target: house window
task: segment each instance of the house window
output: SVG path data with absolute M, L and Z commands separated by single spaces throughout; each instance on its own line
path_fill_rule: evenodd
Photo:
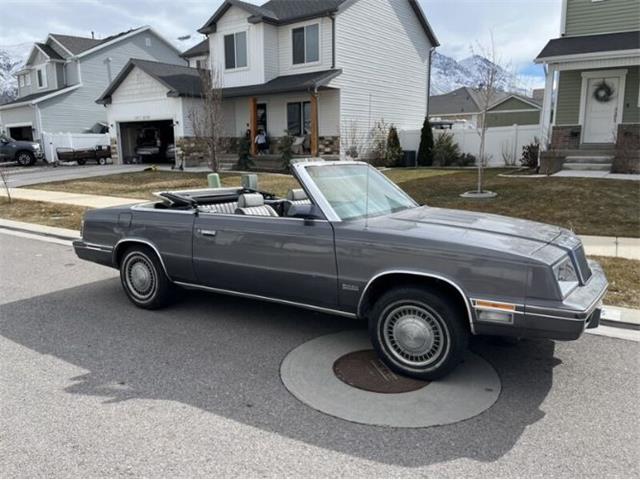
M 319 61 L 319 24 L 314 24 L 303 27 L 292 29 L 292 38 L 293 64 L 298 64 L 311 63 Z
M 145 43 L 146 47 L 151 47 L 152 43 L 151 39 L 150 37 L 146 37 L 145 39 Z
M 24 75 L 20 75 L 19 78 L 19 85 L 20 87 L 24 87 L 25 85 L 25 77 Z
M 302 136 L 311 132 L 311 106 L 310 102 L 296 102 L 287 104 L 287 129 L 292 136 Z
M 43 68 L 39 68 L 36 70 L 37 82 L 38 88 L 45 88 L 46 86 L 46 76 Z
M 196 60 L 196 68 L 201 69 L 202 67 L 202 61 L 200 60 Z
M 247 32 L 239 32 L 224 36 L 225 60 L 225 69 L 231 69 L 242 68 L 247 66 Z
M 29 73 L 25 75 L 25 85 L 27 86 L 31 86 L 31 74 Z

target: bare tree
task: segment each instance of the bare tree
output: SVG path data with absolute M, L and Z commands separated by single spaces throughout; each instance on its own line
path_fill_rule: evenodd
M 8 183 L 9 172 L 2 166 L 0 166 L 0 180 L 6 192 L 6 195 L 9 203 L 13 202 L 12 201 L 11 192 Z
M 202 93 L 202 103 L 193 107 L 187 114 L 187 118 L 191 125 L 196 142 L 201 142 L 205 145 L 207 152 L 207 162 L 212 171 L 218 172 L 220 163 L 220 157 L 224 149 L 225 143 L 223 116 L 222 79 L 217 70 L 199 69 Z
M 479 154 L 477 162 L 478 171 L 477 186 L 477 193 L 483 193 L 483 170 L 487 163 L 487 159 L 485 152 L 487 124 L 486 119 L 488 109 L 498 100 L 501 89 L 505 82 L 513 80 L 514 75 L 510 74 L 510 66 L 502 63 L 502 59 L 497 53 L 493 36 L 493 32 L 490 32 L 490 41 L 489 45 L 477 44 L 476 49 L 472 48 L 472 54 L 482 57 L 487 60 L 481 64 L 478 70 L 478 74 L 480 80 L 476 90 L 481 110 L 481 116 L 480 125 L 477 126 L 480 137 L 480 145 Z

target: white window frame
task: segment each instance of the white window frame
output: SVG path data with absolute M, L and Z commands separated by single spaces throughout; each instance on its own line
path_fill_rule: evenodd
M 31 74 L 30 72 L 25 75 L 25 86 L 31 86 Z
M 145 46 L 149 48 L 152 46 L 152 42 L 151 37 L 147 36 L 146 38 L 145 36 Z
M 290 28 L 291 50 L 291 64 L 293 68 L 296 68 L 309 66 L 316 65 L 321 63 L 322 45 L 322 28 L 320 22 L 315 22 L 307 24 L 301 25 Z M 306 57 L 307 55 L 306 47 L 307 43 L 307 27 L 318 26 L 318 60 L 313 61 L 309 62 Z M 305 61 L 301 63 L 294 63 L 294 39 L 293 37 L 295 29 L 296 30 L 302 29 L 300 28 L 304 29 L 304 49 Z
M 19 83 L 19 87 L 23 88 L 24 86 L 25 88 L 25 83 L 24 74 L 23 76 L 22 74 L 18 76 Z
M 46 67 L 42 66 L 44 67 L 38 67 L 34 70 L 36 70 L 36 84 L 38 89 L 43 89 L 47 88 Z M 38 77 L 38 72 L 41 72 L 42 81 L 42 85 L 40 85 Z
M 222 33 L 222 40 L 223 60 L 224 70 L 228 72 L 232 72 L 245 70 L 249 69 L 249 35 L 248 30 L 241 30 L 226 33 Z M 245 50 L 246 65 L 238 67 L 237 42 L 237 35 L 242 34 L 243 32 L 245 35 L 245 42 L 246 52 Z M 231 68 L 227 68 L 226 55 L 226 49 L 225 38 L 228 36 L 233 36 L 234 42 L 234 63 L 235 67 Z

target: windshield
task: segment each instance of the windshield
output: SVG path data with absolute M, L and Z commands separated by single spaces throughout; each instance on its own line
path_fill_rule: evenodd
M 365 164 L 354 164 L 338 165 L 313 165 L 306 168 L 309 175 L 325 198 L 342 221 L 378 216 L 416 207 L 416 203 L 385 176 L 375 169 Z

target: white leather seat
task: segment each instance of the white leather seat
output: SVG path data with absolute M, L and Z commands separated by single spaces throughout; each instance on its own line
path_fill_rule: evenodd
M 272 207 L 264 204 L 264 197 L 258 193 L 251 193 L 249 194 L 241 194 L 238 200 L 238 207 L 235 211 L 236 214 L 259 216 L 279 217 L 278 215 Z

